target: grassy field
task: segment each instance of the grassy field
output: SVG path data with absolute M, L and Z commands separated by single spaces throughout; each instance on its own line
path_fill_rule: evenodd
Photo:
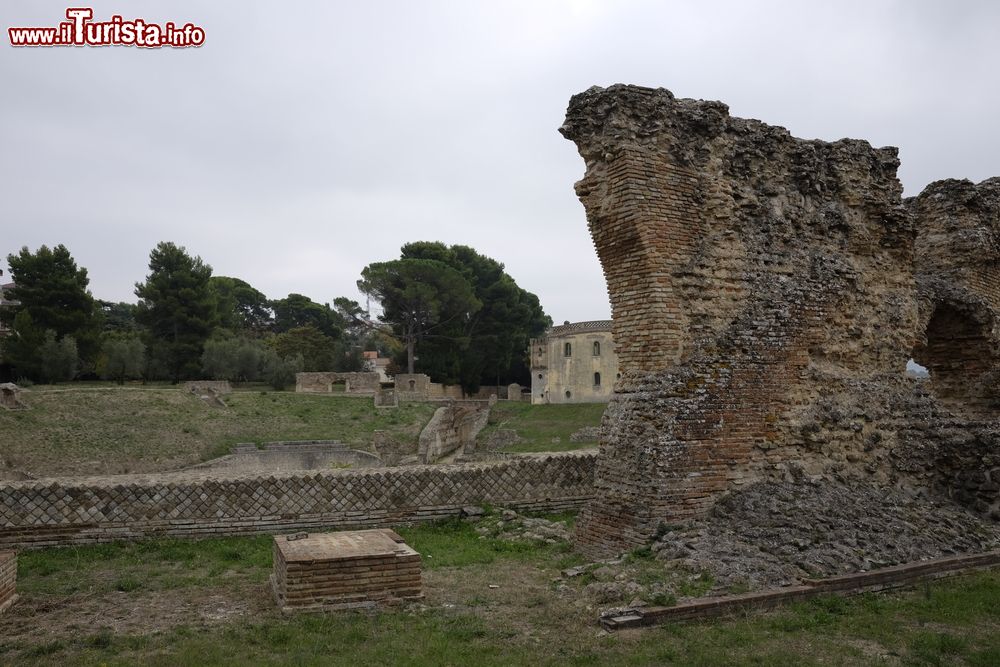
M 491 413 L 487 427 L 479 435 L 476 441 L 483 444 L 496 429 L 514 429 L 523 440 L 504 451 L 519 452 L 562 451 L 596 446 L 597 440 L 577 443 L 571 442 L 570 436 L 582 427 L 599 426 L 606 404 L 533 405 L 527 402 L 501 403 L 495 405 Z
M 261 390 L 239 391 L 225 397 L 227 409 L 209 406 L 191 394 L 175 387 L 121 388 L 105 387 L 60 388 L 34 388 L 21 396 L 32 409 L 12 412 L 0 410 L 0 464 L 39 476 L 63 474 L 107 474 L 169 470 L 225 454 L 234 443 L 302 439 L 336 439 L 368 451 L 374 429 L 386 430 L 398 439 L 414 441 L 434 411 L 434 405 L 407 402 L 397 410 L 376 410 L 370 397 L 321 396 Z
M 211 407 L 191 394 L 171 385 L 117 387 L 106 383 L 77 383 L 55 387 L 37 386 L 21 395 L 31 410 L 0 412 L 0 480 L 4 468 L 23 471 L 36 476 L 138 473 L 172 470 L 225 454 L 234 443 L 306 439 L 335 439 L 370 452 L 373 430 L 385 430 L 398 440 L 414 442 L 438 405 L 427 403 L 403 403 L 398 410 L 376 410 L 370 398 L 273 392 L 263 388 L 237 390 L 224 398 L 228 408 Z M 508 449 L 514 452 L 560 451 L 595 446 L 596 442 L 572 443 L 569 436 L 583 426 L 599 426 L 604 404 L 540 405 L 500 402 L 493 408 L 489 424 L 480 437 L 480 443 L 496 428 L 515 429 L 524 440 Z
M 269 599 L 265 582 L 270 570 L 270 537 L 236 538 L 203 541 L 169 540 L 28 552 L 20 554 L 20 602 L 0 619 L 0 665 L 257 665 L 787 665 L 999 665 L 1000 656 L 1000 571 L 988 571 L 933 583 L 916 591 L 849 598 L 825 597 L 771 611 L 710 622 L 678 624 L 607 634 L 596 625 L 598 611 L 572 579 L 557 585 L 559 570 L 580 561 L 565 544 L 527 545 L 480 537 L 468 523 L 400 528 L 407 541 L 423 554 L 425 604 L 374 613 L 340 613 L 282 616 Z

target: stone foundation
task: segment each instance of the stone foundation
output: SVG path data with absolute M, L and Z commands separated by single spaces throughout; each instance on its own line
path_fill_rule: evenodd
M 278 605 L 283 611 L 341 609 L 373 606 L 422 599 L 420 555 L 405 544 L 402 538 L 392 530 L 382 529 L 318 534 L 277 535 L 274 540 L 274 571 L 271 577 L 272 592 Z

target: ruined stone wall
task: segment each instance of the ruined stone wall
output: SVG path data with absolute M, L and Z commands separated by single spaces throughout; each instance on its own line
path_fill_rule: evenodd
M 997 388 L 1000 384 L 998 372 L 1000 325 L 996 317 L 1000 312 L 1000 178 L 992 178 L 976 185 L 964 180 L 946 180 L 932 183 L 919 196 L 906 200 L 918 230 L 915 269 L 919 289 L 923 335 L 919 338 L 913 357 L 930 371 L 930 386 L 933 394 L 953 408 L 971 415 L 996 415 L 999 407 Z
M 491 403 L 487 401 L 466 400 L 452 402 L 436 411 L 419 436 L 418 455 L 421 463 L 433 463 L 457 451 L 473 447 L 479 432 L 486 426 L 490 412 Z
M 394 379 L 396 391 L 400 399 L 418 401 L 455 399 L 460 400 L 464 398 L 461 387 L 457 385 L 447 385 L 431 382 L 430 377 L 424 374 L 397 374 Z
M 0 485 L 0 549 L 75 544 L 168 535 L 190 537 L 319 529 L 375 527 L 458 516 L 464 506 L 487 504 L 546 511 L 578 508 L 592 493 L 594 455 L 566 453 L 496 462 L 442 466 L 413 466 L 380 470 L 250 475 L 221 471 L 211 474 L 180 473 L 149 476 L 134 475 L 96 478 L 53 478 Z
M 232 388 L 229 380 L 198 380 L 196 381 L 188 381 L 184 383 L 184 389 L 192 393 L 201 394 L 212 393 L 222 395 L 232 393 Z
M 333 385 L 344 384 L 344 393 L 351 394 L 373 395 L 380 389 L 380 382 L 378 373 L 372 372 L 347 372 L 343 373 L 331 372 L 305 372 L 296 374 L 296 392 L 305 393 L 334 393 Z
M 761 478 L 811 475 L 871 476 L 887 484 L 900 483 L 904 467 L 922 466 L 900 439 L 901 424 L 909 423 L 915 385 L 903 372 L 930 315 L 913 269 L 918 236 L 912 215 L 902 203 L 896 148 L 872 148 L 867 142 L 845 139 L 833 143 L 795 139 L 784 129 L 730 116 L 724 103 L 677 99 L 667 90 L 617 86 L 589 90 L 572 98 L 562 133 L 577 144 L 587 170 L 577 189 L 606 279 L 613 312 L 613 330 L 623 377 L 605 415 L 594 502 L 581 514 L 576 540 L 584 550 L 605 554 L 642 544 L 662 524 L 704 514 L 724 492 Z

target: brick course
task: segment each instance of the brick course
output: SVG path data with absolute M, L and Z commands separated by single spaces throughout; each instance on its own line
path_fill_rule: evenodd
M 281 535 L 274 538 L 274 571 L 271 578 L 272 590 L 276 601 L 283 611 L 358 607 L 421 599 L 421 556 L 406 544 L 399 535 L 387 528 L 333 533 Z

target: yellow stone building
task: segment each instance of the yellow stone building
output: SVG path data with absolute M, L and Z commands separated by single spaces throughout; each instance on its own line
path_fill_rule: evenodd
M 611 320 L 574 323 L 566 322 L 549 330 L 545 337 L 532 339 L 530 344 L 531 368 L 531 399 L 533 404 L 551 404 L 606 402 L 610 400 L 614 384 L 619 375 L 618 363 L 611 332 Z

